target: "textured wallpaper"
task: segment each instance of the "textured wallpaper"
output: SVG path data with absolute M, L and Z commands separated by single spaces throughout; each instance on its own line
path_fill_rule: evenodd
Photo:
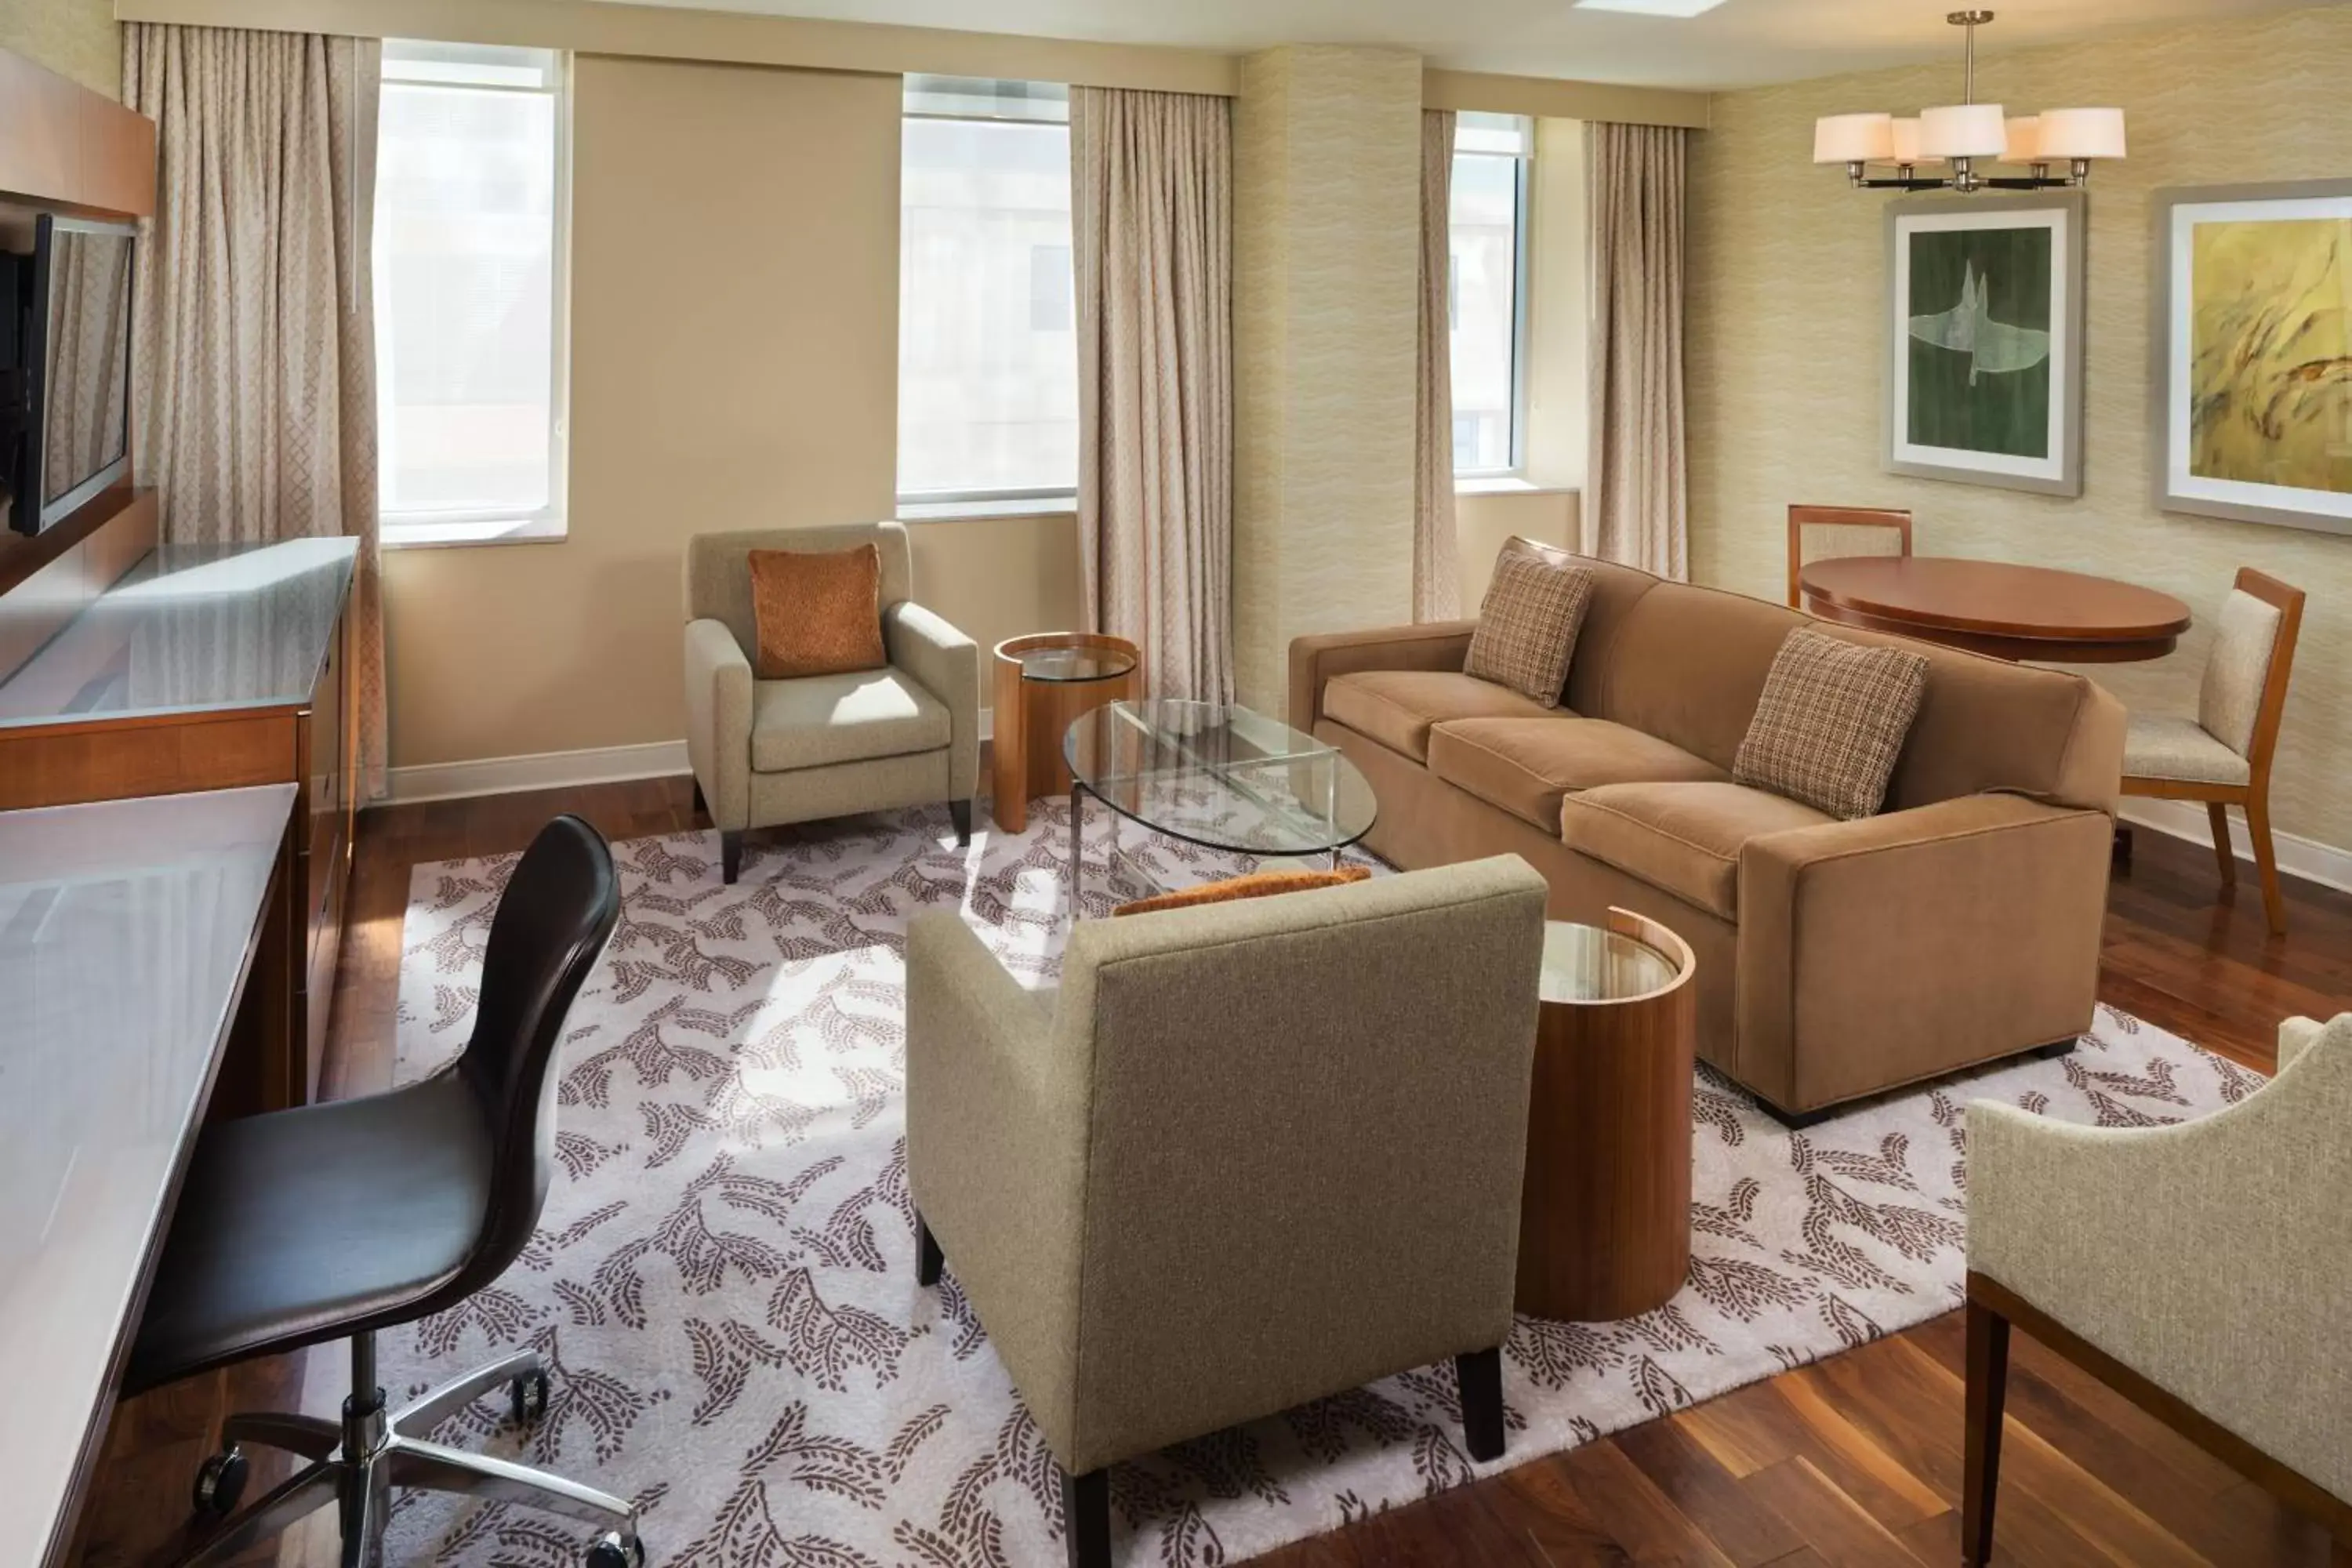
M 1414 467 L 1421 72 L 1419 57 L 1401 49 L 1290 46 L 1248 58 L 1235 111 L 1236 673 L 1241 701 L 1272 713 L 1282 708 L 1289 639 L 1312 631 L 1397 624 L 1410 619 Z
M 0 5 L 0 47 L 22 55 L 53 71 L 112 98 L 120 98 L 121 46 L 110 0 L 11 0 Z
M 1693 138 L 1688 357 L 1693 493 L 1691 561 L 1696 579 L 1778 599 L 1785 587 L 1785 507 L 1794 501 L 1913 508 L 1920 552 L 2017 561 L 2115 576 L 2162 589 L 2187 601 L 2200 624 L 2168 660 L 2087 670 L 2132 705 L 2191 714 L 2211 618 L 2240 564 L 2257 566 L 2310 593 L 2273 787 L 2276 828 L 2336 847 L 2352 847 L 2352 538 L 2163 513 L 2154 506 L 2148 416 L 2152 248 L 2148 192 L 2161 186 L 2352 176 L 2352 5 L 1985 58 L 1979 94 L 2020 112 L 2044 107 L 2120 105 L 2129 112 L 2130 160 L 2095 170 L 2089 195 L 2084 493 L 2076 500 L 1896 477 L 1880 471 L 1885 195 L 1848 190 L 1842 169 L 1810 164 L 1811 122 L 1818 114 L 1870 110 L 1906 112 L 1958 97 L 1958 39 L 1948 65 L 1817 80 L 1717 97 L 1712 131 Z

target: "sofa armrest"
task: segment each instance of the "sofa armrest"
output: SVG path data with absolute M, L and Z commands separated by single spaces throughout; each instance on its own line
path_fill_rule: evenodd
M 1309 733 L 1321 713 L 1320 701 L 1323 686 L 1335 676 L 1366 670 L 1462 670 L 1477 621 L 1469 619 L 1350 632 L 1315 635 L 1294 638 L 1290 646 L 1286 721 L 1292 728 Z
M 1091 1058 L 1055 1027 L 1055 994 L 1024 990 L 956 913 L 933 910 L 909 923 L 907 952 L 906 1082 L 908 1178 L 914 1203 L 946 1253 L 948 1269 L 971 1300 L 987 1302 L 989 1336 L 1032 1406 L 1057 1406 L 1053 1432 L 1068 1431 L 1067 1404 L 1075 1395 L 1079 1266 Z
M 1737 1075 L 1784 1109 L 1797 1112 L 2077 1035 L 2092 1023 L 2113 834 L 2105 814 L 1990 793 L 1864 818 L 1763 834 L 1743 846 L 1738 879 Z
M 951 799 L 969 801 L 977 794 L 980 699 L 980 653 L 974 641 L 942 617 L 912 601 L 903 600 L 888 605 L 882 615 L 887 653 L 893 665 L 905 671 L 950 709 L 951 719 L 950 765 Z
M 1967 1110 L 1969 1265 L 2292 1468 L 2341 1495 L 2352 1494 L 2352 1358 L 2344 1354 L 2343 1303 L 2352 1297 L 2352 1151 L 2342 1131 L 2352 1112 L 2352 1018 L 2340 1018 L 2318 1035 L 2276 1079 L 2237 1104 L 2184 1125 L 2109 1130 L 2061 1123 L 1987 1100 Z
M 687 623 L 684 639 L 687 736 L 691 768 L 704 793 L 712 821 L 721 831 L 739 831 L 749 826 L 749 787 L 753 678 L 751 664 L 730 629 L 720 620 L 701 617 Z

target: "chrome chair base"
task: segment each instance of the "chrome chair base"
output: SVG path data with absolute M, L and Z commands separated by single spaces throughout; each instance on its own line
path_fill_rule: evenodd
M 264 1497 L 236 1511 L 192 1552 L 161 1557 L 156 1568 L 215 1568 L 331 1503 L 340 1510 L 342 1568 L 380 1568 L 393 1488 L 409 1488 L 529 1506 L 603 1526 L 604 1532 L 583 1547 L 586 1568 L 644 1568 L 636 1508 L 622 1499 L 531 1467 L 436 1443 L 424 1436 L 457 1411 L 504 1384 L 516 1387 L 518 1414 L 534 1416 L 545 1408 L 546 1373 L 537 1352 L 520 1352 L 446 1383 L 396 1411 L 387 1412 L 374 1379 L 373 1335 L 362 1334 L 352 1341 L 353 1394 L 345 1400 L 341 1421 L 278 1413 L 236 1414 L 223 1421 L 223 1458 L 234 1463 L 242 1445 L 251 1443 L 293 1453 L 312 1461 Z M 210 1468 L 197 1488 L 201 1501 L 219 1472 Z M 537 1388 L 537 1410 L 523 1391 Z

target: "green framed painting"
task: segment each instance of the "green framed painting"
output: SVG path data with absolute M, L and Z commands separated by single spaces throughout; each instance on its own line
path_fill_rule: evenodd
M 2155 193 L 2154 437 L 2159 458 L 2157 500 L 2164 510 L 2352 534 L 2352 179 L 2167 190 Z
M 1887 210 L 1888 288 L 1885 467 L 1900 474 L 2073 496 L 2081 494 L 2082 343 L 2084 199 L 2079 189 L 2048 193 L 1904 199 Z

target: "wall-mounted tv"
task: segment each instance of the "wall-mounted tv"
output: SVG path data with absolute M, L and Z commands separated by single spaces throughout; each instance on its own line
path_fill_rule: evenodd
M 0 484 L 7 491 L 8 524 L 20 533 L 37 534 L 123 478 L 128 471 L 130 353 L 135 226 L 129 224 L 44 215 L 36 221 L 34 253 L 0 271 L 0 303 L 19 313 L 15 330 L 0 333 L 0 345 L 13 340 L 16 365 L 0 365 L 1 401 L 15 405 L 13 419 L 0 412 L 0 426 L 15 425 L 14 455 L 5 451 L 7 432 L 0 426 Z

